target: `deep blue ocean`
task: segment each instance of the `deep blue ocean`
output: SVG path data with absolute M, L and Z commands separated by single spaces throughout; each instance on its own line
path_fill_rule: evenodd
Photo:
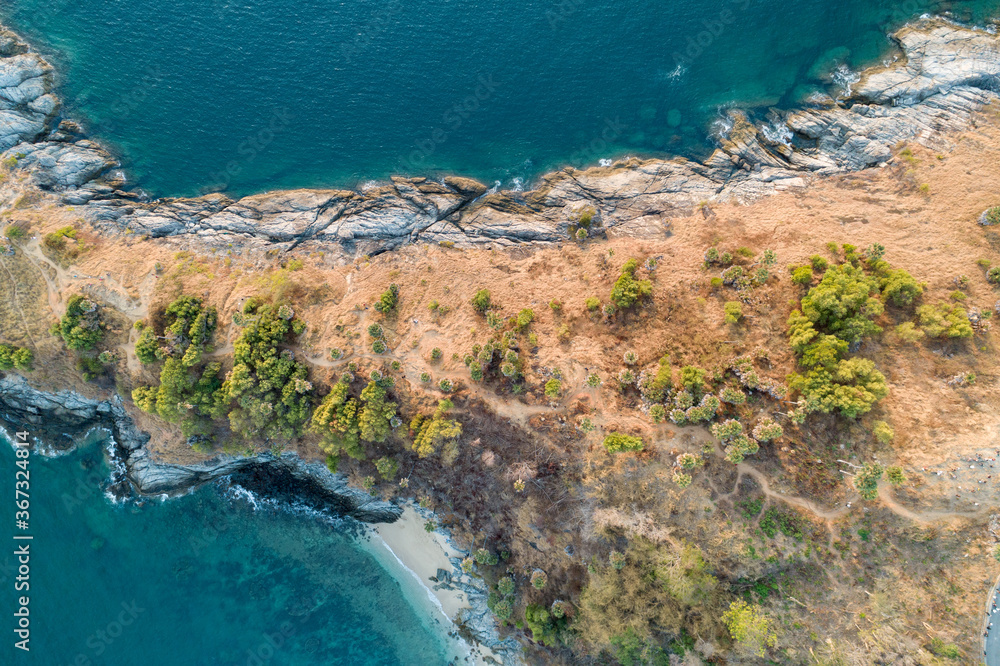
M 450 171 L 512 188 L 561 165 L 587 166 L 602 158 L 625 155 L 703 155 L 712 148 L 712 122 L 728 104 L 756 110 L 792 106 L 814 91 L 835 89 L 831 74 L 839 68 L 855 70 L 891 56 L 887 32 L 921 14 L 946 12 L 964 23 L 982 24 L 1000 8 L 1000 0 L 635 0 L 611 3 L 594 0 L 524 0 L 520 2 L 481 2 L 474 0 L 257 0 L 9 0 L 0 5 L 0 17 L 23 33 L 60 68 L 67 111 L 119 154 L 134 184 L 157 196 L 190 195 L 216 188 L 232 195 L 303 186 L 355 186 L 393 174 L 430 175 Z
M 106 497 L 101 487 L 109 476 L 103 440 L 94 436 L 71 453 L 54 458 L 30 455 L 30 520 L 27 532 L 14 526 L 15 454 L 5 438 L 0 443 L 0 594 L 0 663 L 39 666 L 330 666 L 443 665 L 459 654 L 445 638 L 440 618 L 420 596 L 400 587 L 405 576 L 393 577 L 371 553 L 329 520 L 254 501 L 242 493 L 212 485 L 177 499 L 118 503 Z M 14 534 L 32 534 L 28 591 L 15 591 L 16 567 Z M 30 596 L 31 632 L 28 654 L 14 647 L 16 601 L 20 595 Z

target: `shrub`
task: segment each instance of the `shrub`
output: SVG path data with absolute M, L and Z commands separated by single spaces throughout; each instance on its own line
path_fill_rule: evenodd
M 474 309 L 479 313 L 484 314 L 491 308 L 492 304 L 490 291 L 487 289 L 478 290 L 470 301 Z
M 742 305 L 740 302 L 734 301 L 727 301 L 724 305 L 724 314 L 725 312 L 724 321 L 728 324 L 736 324 L 743 317 Z
M 746 394 L 742 391 L 736 388 L 726 386 L 721 390 L 720 397 L 722 402 L 735 405 L 740 405 L 745 403 L 747 398 Z
M 614 570 L 619 571 L 623 569 L 626 563 L 626 558 L 624 554 L 614 550 L 612 550 L 609 556 L 609 563 Z
M 664 421 L 666 417 L 666 412 L 665 407 L 661 404 L 655 404 L 650 407 L 650 416 L 652 419 L 654 424 L 658 424 Z
M 623 355 L 623 360 L 626 365 L 635 365 L 638 361 L 638 357 L 635 352 L 630 350 L 631 351 L 626 351 Z
M 1000 266 L 995 267 L 991 268 L 987 271 L 987 280 L 991 283 L 996 284 L 1000 283 Z
M 539 590 L 544 589 L 547 583 L 547 574 L 543 571 L 539 569 L 535 569 L 530 578 L 531 583 L 534 588 Z
M 670 388 L 672 383 L 672 370 L 669 364 L 669 356 L 665 355 L 659 359 L 657 369 L 654 375 L 644 372 L 640 384 L 640 390 L 644 398 L 654 403 L 663 402 L 667 396 L 667 392 Z
M 901 467 L 897 466 L 891 466 L 886 469 L 886 476 L 891 485 L 896 486 L 902 485 L 906 480 L 906 478 Z
M 693 396 L 698 397 L 705 387 L 705 380 L 706 370 L 692 366 L 685 366 L 681 369 L 680 380 L 680 384 L 686 389 L 691 392 Z
M 600 307 L 600 300 L 596 297 L 588 297 L 585 301 L 585 305 L 587 310 L 591 312 L 597 311 Z
M 560 380 L 554 378 L 547 381 L 544 388 L 545 396 L 551 400 L 555 400 L 559 398 L 562 389 L 562 385 Z
M 601 380 L 599 376 L 595 373 L 589 373 L 586 379 L 586 383 L 588 387 L 595 388 L 601 386 Z
M 387 346 L 384 340 L 380 339 L 376 339 L 372 344 L 372 352 L 375 354 L 384 354 L 387 350 Z
M 430 383 L 432 379 L 431 375 L 427 372 L 423 372 L 420 376 L 420 381 L 424 383 Z
M 528 327 L 534 319 L 534 314 L 533 310 L 529 308 L 526 308 L 521 310 L 517 316 L 516 323 L 517 329 L 521 331 Z
M 447 393 L 451 392 L 453 389 L 453 383 L 450 379 L 444 378 L 440 380 L 439 385 L 440 390 Z
M 500 579 L 497 584 L 497 588 L 501 595 L 508 596 L 514 594 L 515 588 L 515 583 L 512 577 L 507 576 Z
M 879 283 L 883 299 L 889 301 L 898 306 L 910 305 L 913 301 L 923 293 L 923 287 L 906 271 L 902 269 L 895 269 L 888 272 L 884 277 L 880 278 Z
M 866 463 L 856 474 L 854 480 L 854 485 L 862 498 L 866 500 L 873 500 L 877 498 L 877 485 L 883 474 L 884 470 L 880 464 L 876 463 Z
M 723 279 L 720 277 L 714 277 L 710 279 L 710 285 L 713 289 L 717 289 L 723 286 Z
M 394 312 L 397 306 L 398 302 L 399 287 L 395 284 L 390 284 L 389 288 L 381 294 L 379 300 L 374 304 L 374 308 L 379 312 L 385 315 L 388 315 Z
M 384 456 L 376 460 L 375 464 L 377 471 L 384 481 L 392 481 L 398 472 L 398 462 L 393 458 Z
M 431 361 L 437 361 L 441 359 L 443 355 L 442 349 L 436 347 L 431 350 Z
M 720 258 L 720 254 L 719 250 L 715 247 L 710 247 L 706 252 L 704 258 L 707 264 L 713 264 L 718 263 Z
M 16 369 L 26 371 L 31 371 L 34 358 L 33 353 L 30 349 L 7 344 L 0 344 L 0 370 L 7 370 Z
M 19 243 L 23 241 L 28 237 L 28 233 L 22 224 L 15 223 L 7 225 L 4 231 L 5 236 L 11 243 Z
M 879 420 L 874 423 L 873 434 L 878 442 L 888 445 L 894 440 L 894 431 L 887 422 Z
M 484 373 L 482 365 L 478 361 L 474 361 L 469 364 L 470 373 L 470 377 L 473 381 L 478 382 L 482 381 L 484 377 Z
M 935 305 L 927 304 L 919 306 L 916 312 L 923 331 L 932 338 L 957 338 L 972 337 L 974 332 L 969 322 L 966 310 L 958 305 L 950 305 L 946 303 L 939 303 Z
M 610 300 L 619 308 L 626 309 L 635 305 L 641 298 L 650 296 L 652 292 L 652 286 L 650 280 L 637 280 L 634 275 L 639 265 L 635 259 L 629 259 L 623 266 L 622 271 L 611 292 Z
M 563 302 L 557 299 L 553 299 L 549 302 L 549 306 L 555 313 L 561 312 L 563 306 Z
M 895 334 L 902 340 L 909 343 L 915 343 L 925 337 L 925 333 L 912 322 L 907 321 L 900 324 L 894 329 Z
M 986 226 L 990 226 L 1000 224 L 1000 206 L 995 206 L 986 210 L 982 215 L 980 223 Z
M 737 420 L 733 419 L 729 419 L 723 422 L 715 424 L 710 428 L 713 435 L 724 442 L 729 441 L 743 434 L 743 425 Z
M 384 337 L 384 332 L 383 327 L 377 323 L 373 323 L 368 326 L 367 331 L 369 336 L 374 339 L 379 339 Z
M 672 480 L 679 488 L 683 489 L 690 486 L 692 481 L 692 477 L 688 474 L 680 471 L 675 471 L 672 475 Z
M 616 432 L 612 432 L 605 437 L 603 444 L 606 449 L 609 453 L 630 452 L 643 450 L 644 444 L 641 438 Z
M 819 255 L 813 255 L 809 258 L 810 264 L 813 270 L 818 272 L 822 272 L 826 271 L 829 266 L 828 260 Z
M 752 432 L 753 437 L 760 442 L 769 442 L 778 439 L 784 434 L 782 426 L 775 422 L 773 419 L 765 418 L 758 422 Z
M 813 270 L 808 266 L 801 266 L 799 267 L 795 267 L 792 273 L 791 281 L 795 284 L 806 285 L 812 284 Z

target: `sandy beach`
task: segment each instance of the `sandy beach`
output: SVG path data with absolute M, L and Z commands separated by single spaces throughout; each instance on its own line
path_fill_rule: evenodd
M 471 607 L 466 593 L 460 590 L 434 589 L 438 576 L 438 571 L 442 569 L 449 572 L 456 578 L 462 574 L 461 570 L 454 566 L 449 558 L 461 557 L 465 555 L 449 544 L 446 536 L 436 531 L 427 533 L 424 526 L 426 521 L 412 505 L 407 505 L 401 518 L 396 523 L 371 525 L 371 531 L 375 536 L 370 545 L 377 557 L 382 549 L 390 558 L 379 557 L 381 561 L 400 575 L 409 577 L 424 590 L 430 604 L 434 606 L 445 621 L 452 625 L 449 629 L 455 629 L 454 621 L 461 611 Z M 487 666 L 501 663 L 488 648 L 480 644 L 469 645 L 461 640 L 468 653 L 468 663 Z

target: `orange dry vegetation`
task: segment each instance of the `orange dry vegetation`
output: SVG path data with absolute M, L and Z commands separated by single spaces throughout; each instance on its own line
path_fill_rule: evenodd
M 295 350 L 313 364 L 316 378 L 330 381 L 352 361 L 368 369 L 400 361 L 397 384 L 404 417 L 431 406 L 442 394 L 434 388 L 442 377 L 455 381 L 457 413 L 465 425 L 461 456 L 449 470 L 432 460 L 407 459 L 413 495 L 428 496 L 466 542 L 502 544 L 513 553 L 509 567 L 546 568 L 552 590 L 575 595 L 586 580 L 585 557 L 606 558 L 610 546 L 626 536 L 694 540 L 720 569 L 735 577 L 764 575 L 763 562 L 746 559 L 739 522 L 735 502 L 766 482 L 765 501 L 812 520 L 817 551 L 809 585 L 792 577 L 784 591 L 806 605 L 784 605 L 785 642 L 800 657 L 811 648 L 808 631 L 865 646 L 875 628 L 853 621 L 864 608 L 897 622 L 912 651 L 937 636 L 974 655 L 975 615 L 992 563 L 988 553 L 996 539 L 984 527 L 997 498 L 990 465 L 970 468 L 968 458 L 998 456 L 998 359 L 994 334 L 983 330 L 968 342 L 907 341 L 890 332 L 897 323 L 913 319 L 912 308 L 890 308 L 878 321 L 887 331 L 856 352 L 873 360 L 889 381 L 891 394 L 858 423 L 813 416 L 801 430 L 786 423 L 786 437 L 751 456 L 738 472 L 716 456 L 682 494 L 668 481 L 676 454 L 700 451 L 706 429 L 653 424 L 637 396 L 612 388 L 626 350 L 638 354 L 638 371 L 668 353 L 674 368 L 692 364 L 711 370 L 748 351 L 767 350 L 760 372 L 780 382 L 795 366 L 785 338 L 785 320 L 806 289 L 792 284 L 786 268 L 818 254 L 833 262 L 827 243 L 886 246 L 886 260 L 927 284 L 922 303 L 948 300 L 966 275 L 964 306 L 991 312 L 1000 295 L 976 260 L 1000 264 L 1000 232 L 975 222 L 985 208 L 1000 203 L 1000 125 L 992 108 L 973 127 L 934 150 L 915 145 L 884 169 L 811 180 L 806 188 L 768 197 L 750 205 L 716 204 L 672 221 L 670 234 L 657 238 L 615 238 L 504 250 L 462 250 L 420 245 L 353 262 L 304 243 L 293 254 L 229 251 L 199 253 L 186 238 L 154 240 L 107 236 L 58 277 L 59 293 L 48 295 L 53 318 L 68 295 L 82 290 L 135 320 L 146 318 L 181 293 L 197 295 L 219 308 L 223 323 L 253 294 L 287 299 L 309 327 Z M 526 355 L 527 394 L 471 382 L 462 357 L 492 332 L 468 302 L 480 288 L 488 288 L 503 317 L 532 307 L 537 348 Z M 709 286 L 719 270 L 705 270 L 703 254 L 712 245 L 733 252 L 740 247 L 777 252 L 776 275 L 743 306 L 744 320 L 736 326 L 723 323 L 723 303 L 737 298 L 731 288 Z M 656 270 L 638 272 L 653 281 L 653 296 L 642 308 L 607 319 L 586 311 L 588 296 L 605 302 L 627 258 L 657 259 Z M 910 481 L 865 512 L 840 471 L 872 459 L 902 466 Z M 599 446 L 601 428 L 641 434 L 650 445 L 643 454 L 610 460 Z M 17 212 L 38 236 L 67 224 L 74 213 L 52 206 Z M 152 446 L 164 458 L 184 461 L 193 455 L 170 427 L 143 416 L 143 426 L 160 428 Z M 153 381 L 154 375 L 134 361 L 132 331 L 117 371 L 124 388 Z M 401 286 L 398 313 L 387 319 L 370 307 L 392 282 Z M 385 328 L 390 353 L 372 355 L 366 326 L 378 320 Z M 890 422 L 897 436 L 891 445 L 877 444 L 869 433 L 875 419 Z M 885 600 L 887 580 L 901 581 L 907 615 Z M 562 398 L 553 407 L 542 388 L 556 370 L 562 376 Z M 626 501 L 616 485 L 638 477 L 649 494 Z M 222 324 L 215 344 L 223 361 L 238 330 Z M 788 410 L 772 400 L 745 407 L 748 414 Z M 68 381 L 56 362 L 40 373 L 63 387 Z M 374 473 L 370 462 L 344 465 L 355 478 Z M 39 365 L 69 358 L 66 353 L 45 347 Z M 972 371 L 976 384 L 957 388 L 948 379 Z M 403 440 L 372 453 L 407 456 Z M 575 426 L 586 415 L 600 430 L 588 437 Z M 881 534 L 878 544 L 857 540 L 859 528 Z M 605 380 L 602 389 L 585 386 L 590 371 Z M 517 478 L 530 482 L 524 495 L 511 490 Z M 309 439 L 298 445 L 305 455 L 319 455 Z M 434 378 L 431 386 L 420 383 L 424 371 Z M 787 543 L 783 555 L 803 549 Z M 529 600 L 552 595 L 529 591 Z M 22 185 L 6 183 L 7 196 Z

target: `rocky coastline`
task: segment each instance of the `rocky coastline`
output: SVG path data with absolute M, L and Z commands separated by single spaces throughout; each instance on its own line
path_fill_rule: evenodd
M 741 111 L 729 111 L 729 129 L 719 137 L 719 148 L 702 164 L 679 158 L 667 160 L 624 159 L 611 165 L 580 170 L 568 168 L 542 176 L 535 189 L 523 192 L 489 190 L 480 182 L 455 176 L 436 181 L 420 177 L 394 177 L 389 184 L 358 191 L 333 189 L 277 191 L 232 200 L 221 193 L 186 199 L 146 199 L 142 193 L 124 191 L 125 181 L 112 154 L 85 137 L 79 125 L 61 115 L 51 66 L 13 33 L 0 29 L 0 159 L 28 172 L 36 186 L 53 193 L 105 234 L 133 233 L 145 237 L 178 237 L 197 247 L 304 249 L 370 256 L 419 241 L 458 247 L 499 247 L 530 243 L 554 243 L 567 239 L 568 229 L 584 209 L 592 209 L 599 231 L 609 236 L 654 237 L 669 233 L 671 218 L 690 215 L 704 202 L 749 201 L 790 188 L 804 187 L 809 176 L 855 171 L 887 164 L 899 142 L 914 141 L 939 148 L 947 146 L 946 134 L 967 128 L 974 113 L 995 100 L 1000 89 L 1000 38 L 985 31 L 955 25 L 941 19 L 921 19 L 892 35 L 900 53 L 892 64 L 864 71 L 846 98 L 817 95 L 804 108 L 791 111 L 769 110 L 766 121 L 755 124 Z
M 20 376 L 10 374 L 0 379 L 0 421 L 12 431 L 25 429 L 55 450 L 68 450 L 87 432 L 96 428 L 104 428 L 112 434 L 116 461 L 124 467 L 122 476 L 113 475 L 109 489 L 118 497 L 183 494 L 215 480 L 224 477 L 261 496 L 304 506 L 336 516 L 347 516 L 366 523 L 395 522 L 403 510 L 394 504 L 375 499 L 362 490 L 350 487 L 343 476 L 330 474 L 321 464 L 304 461 L 292 453 L 276 456 L 265 454 L 248 457 L 219 456 L 195 465 L 173 465 L 154 461 L 146 447 L 151 436 L 138 429 L 124 408 L 120 396 L 115 395 L 109 400 L 88 399 L 72 391 L 49 393 L 33 388 Z

